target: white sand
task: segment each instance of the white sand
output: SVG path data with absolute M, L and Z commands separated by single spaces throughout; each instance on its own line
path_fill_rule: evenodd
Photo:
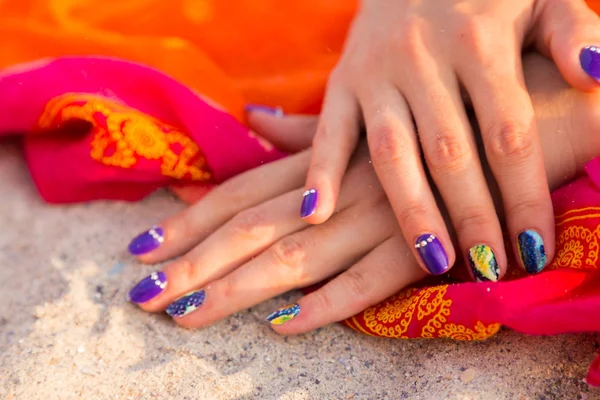
M 262 317 L 297 294 L 267 302 L 201 331 L 190 331 L 179 328 L 164 316 L 146 314 L 124 300 L 129 287 L 148 273 L 149 269 L 134 262 L 123 250 L 133 235 L 182 207 L 164 192 L 139 203 L 105 202 L 67 206 L 50 206 L 39 200 L 16 146 L 3 144 L 0 148 L 0 218 L 2 229 L 0 243 L 0 399 L 91 399 L 447 399 L 600 399 L 600 391 L 588 388 L 583 379 L 597 349 L 592 335 L 574 335 L 546 338 L 532 338 L 506 331 L 483 343 L 387 340 L 364 336 L 339 326 L 331 326 L 302 336 L 286 338 L 274 334 Z

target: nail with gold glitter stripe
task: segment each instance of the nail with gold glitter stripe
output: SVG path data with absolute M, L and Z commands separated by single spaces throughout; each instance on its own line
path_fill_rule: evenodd
M 488 245 L 480 244 L 470 248 L 468 254 L 469 264 L 476 281 L 481 282 L 490 281 L 494 282 L 498 281 L 500 270 L 493 250 Z
M 297 304 L 293 304 L 286 306 L 279 309 L 270 314 L 266 317 L 267 321 L 274 325 L 281 325 L 289 321 L 294 318 L 299 314 L 300 310 L 300 306 Z

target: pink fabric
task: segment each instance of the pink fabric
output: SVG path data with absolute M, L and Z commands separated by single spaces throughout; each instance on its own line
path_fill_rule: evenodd
M 241 124 L 228 114 L 210 105 L 198 95 L 169 77 L 152 69 L 129 62 L 105 58 L 63 58 L 34 63 L 0 74 L 0 134 L 27 133 L 24 144 L 26 160 L 33 179 L 43 198 L 50 202 L 77 202 L 104 198 L 127 200 L 138 200 L 160 187 L 175 183 L 174 179 L 161 175 L 157 162 L 140 159 L 135 168 L 125 169 L 105 166 L 90 158 L 91 133 L 78 138 L 68 134 L 32 134 L 47 103 L 56 97 L 68 93 L 82 93 L 100 96 L 112 102 L 124 104 L 180 129 L 199 145 L 205 156 L 215 183 L 221 182 L 243 171 L 283 157 L 283 153 L 259 141 Z

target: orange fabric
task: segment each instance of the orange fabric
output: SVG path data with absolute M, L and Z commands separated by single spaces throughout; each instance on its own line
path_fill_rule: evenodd
M 239 119 L 243 119 L 244 102 L 279 105 L 289 112 L 317 111 L 322 100 L 323 88 L 329 72 L 337 61 L 347 28 L 355 10 L 354 1 L 334 0 L 310 4 L 302 0 L 283 2 L 272 0 L 230 2 L 214 0 L 113 0 L 104 2 L 71 0 L 4 0 L 0 5 L 0 68 L 41 58 L 69 55 L 100 55 L 120 58 L 148 65 L 164 72 L 192 89 L 202 89 L 201 93 L 224 107 Z

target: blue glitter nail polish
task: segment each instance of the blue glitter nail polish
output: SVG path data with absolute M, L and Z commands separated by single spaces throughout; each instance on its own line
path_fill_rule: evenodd
M 543 240 L 539 233 L 534 230 L 528 230 L 521 232 L 518 236 L 518 250 L 523 265 L 526 271 L 531 274 L 539 273 L 545 267 L 547 259 Z
M 189 293 L 174 302 L 167 307 L 166 312 L 169 315 L 173 317 L 182 317 L 194 311 L 200 307 L 204 303 L 205 299 L 205 291 L 203 290 L 193 292 Z

